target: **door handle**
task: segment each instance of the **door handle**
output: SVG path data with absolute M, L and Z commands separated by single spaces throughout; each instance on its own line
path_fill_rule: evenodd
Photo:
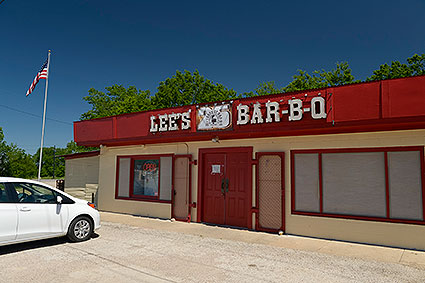
M 227 177 L 225 180 L 226 193 L 230 192 L 229 191 L 229 180 Z
M 221 192 L 224 197 L 225 194 L 225 180 L 227 179 L 223 178 L 221 184 Z
M 19 211 L 26 212 L 30 211 L 32 210 L 28 207 L 23 207 L 19 209 L 21 210 Z

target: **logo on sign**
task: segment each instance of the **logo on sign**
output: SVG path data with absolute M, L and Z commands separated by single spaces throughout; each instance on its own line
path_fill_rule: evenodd
M 197 113 L 197 130 L 223 130 L 231 127 L 231 108 L 229 104 L 224 104 L 222 105 L 214 106 L 210 107 L 206 106 L 200 107 Z
M 144 171 L 151 172 L 155 171 L 157 168 L 157 167 L 156 163 L 150 161 L 145 163 L 144 162 L 143 169 Z

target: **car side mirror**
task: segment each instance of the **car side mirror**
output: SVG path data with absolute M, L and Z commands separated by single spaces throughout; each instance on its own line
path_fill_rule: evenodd
M 57 196 L 56 199 L 56 203 L 58 204 L 62 204 L 63 198 L 61 196 Z

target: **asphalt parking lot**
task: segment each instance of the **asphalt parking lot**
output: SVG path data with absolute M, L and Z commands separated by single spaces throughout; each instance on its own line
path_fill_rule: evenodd
M 91 240 L 81 243 L 70 243 L 64 238 L 53 239 L 2 247 L 0 247 L 0 282 L 74 282 L 78 281 L 95 282 L 289 282 L 425 282 L 425 265 L 390 262 L 386 260 L 374 260 L 350 256 L 344 256 L 323 252 L 295 249 L 222 237 L 216 235 L 228 233 L 223 228 L 198 226 L 206 233 L 189 233 L 180 230 L 193 224 L 180 223 L 175 224 L 168 221 L 143 219 L 140 225 L 136 225 L 113 222 L 103 222 L 102 227 Z M 262 234 L 245 231 L 230 232 L 233 233 L 251 233 L 255 236 Z M 172 230 L 163 228 L 173 226 L 180 228 Z M 272 235 L 266 235 L 262 238 L 279 237 Z

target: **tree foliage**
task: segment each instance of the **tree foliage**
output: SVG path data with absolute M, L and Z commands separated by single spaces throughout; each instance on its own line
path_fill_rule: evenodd
M 55 176 L 60 178 L 65 176 L 65 161 L 64 157 L 60 157 L 63 155 L 97 150 L 98 148 L 78 146 L 74 141 L 70 141 L 65 148 L 49 147 L 44 147 L 43 150 L 42 162 L 41 173 L 41 177 L 51 177 Z M 40 154 L 40 150 L 39 148 L 33 157 L 34 163 L 35 163 L 38 171 L 38 166 Z
M 286 86 L 282 88 L 286 92 L 300 91 L 302 90 L 329 87 L 342 85 L 349 84 L 354 82 L 354 77 L 351 73 L 351 70 L 347 62 L 336 63 L 336 68 L 330 71 L 320 70 L 322 71 L 314 71 L 311 75 L 306 72 L 302 70 L 298 70 L 298 74 L 294 75 L 292 81 Z
M 42 162 L 41 173 L 41 177 L 64 177 L 65 171 L 65 162 L 63 157 L 59 157 L 60 155 L 65 154 L 65 149 L 52 147 L 44 147 L 43 150 Z M 40 155 L 40 150 L 39 148 L 35 154 L 34 154 L 33 158 L 36 163 L 38 168 L 39 159 Z
M 38 170 L 36 165 L 31 155 L 26 153 L 25 150 L 19 148 L 14 144 L 10 144 L 8 154 L 9 162 L 9 166 L 7 175 L 20 178 L 31 178 L 36 176 Z
M 28 154 L 22 149 L 18 148 L 18 146 L 14 144 L 7 144 L 4 138 L 4 134 L 0 126 L 0 176 L 16 177 L 21 178 L 33 178 L 37 177 L 38 171 L 38 166 L 40 153 L 40 149 L 33 155 Z M 65 148 L 47 147 L 43 147 L 43 155 L 41 177 L 45 177 L 49 178 L 53 177 L 53 170 L 55 177 L 64 177 L 65 173 L 65 162 L 63 157 L 59 157 L 62 155 L 75 153 L 94 150 L 98 148 L 89 148 L 78 146 L 74 141 L 70 141 Z
M 133 86 L 126 88 L 121 85 L 114 85 L 110 87 L 106 87 L 106 93 L 97 90 L 93 88 L 89 89 L 89 95 L 82 98 L 92 106 L 92 109 L 82 114 L 80 119 L 84 120 L 115 115 L 140 111 L 151 109 L 150 92 L 149 90 L 144 91 L 140 90 Z
M 183 72 L 177 71 L 175 75 L 159 83 L 158 90 L 156 94 L 152 98 L 152 104 L 155 109 L 202 103 L 232 99 L 239 97 L 234 89 L 228 89 L 221 84 L 215 83 L 205 78 L 196 70 L 192 73 L 187 70 Z
M 9 149 L 8 146 L 4 140 L 4 134 L 2 129 L 0 126 L 0 176 L 8 176 L 9 170 L 9 158 L 8 153 Z
M 272 94 L 280 93 L 284 92 L 283 88 L 281 88 L 277 87 L 274 81 L 269 81 L 267 82 L 261 82 L 253 92 L 244 93 L 243 96 L 244 97 L 249 97 L 265 95 Z
M 349 84 L 355 82 L 354 77 L 351 73 L 351 70 L 347 62 L 336 63 L 336 68 L 330 71 L 320 70 L 322 71 L 313 71 L 311 75 L 306 71 L 302 70 L 298 70 L 296 75 L 294 75 L 291 82 L 287 86 L 281 87 L 276 86 L 275 82 L 271 81 L 267 82 L 261 82 L 253 92 L 245 93 L 244 96 L 247 97 L 279 93 L 290 92 L 321 88 Z
M 287 85 L 282 87 L 276 85 L 274 81 L 268 81 L 262 82 L 252 91 L 239 94 L 232 89 L 227 88 L 221 84 L 212 82 L 204 77 L 196 69 L 193 73 L 189 71 L 176 71 L 175 75 L 160 82 L 156 93 L 152 96 L 149 90 L 138 90 L 133 86 L 126 88 L 121 85 L 114 85 L 106 88 L 106 93 L 90 88 L 88 96 L 83 97 L 93 108 L 80 116 L 82 120 L 109 116 L 146 110 L 165 108 L 202 103 L 234 99 L 242 97 L 251 97 L 277 93 L 290 92 L 344 85 L 359 82 L 355 79 L 347 62 L 339 62 L 334 69 L 329 71 L 323 70 L 317 70 L 310 73 L 304 70 L 298 70 Z M 407 59 L 407 65 L 394 60 L 390 65 L 386 64 L 381 65 L 378 70 L 373 71 L 373 75 L 365 80 L 369 81 L 405 77 L 425 74 L 425 54 L 420 55 L 416 54 Z
M 92 88 L 89 90 L 89 94 L 82 99 L 86 100 L 93 108 L 81 115 L 81 120 L 97 118 L 147 110 L 173 107 L 199 103 L 218 101 L 232 99 L 239 97 L 234 89 L 229 89 L 221 84 L 215 83 L 207 79 L 196 70 L 192 73 L 188 71 L 181 72 L 177 70 L 175 75 L 159 83 L 156 94 L 152 95 L 149 90 L 138 90 L 133 86 L 126 88 L 121 85 L 114 85 L 110 87 L 106 87 L 106 92 L 102 92 Z
M 0 176 L 7 176 L 25 178 L 30 178 L 34 176 L 37 169 L 31 155 L 27 154 L 24 150 L 19 148 L 13 144 L 9 145 L 5 142 L 4 138 L 4 134 L 2 128 L 0 128 Z
M 421 75 L 425 75 L 425 53 L 421 55 L 415 54 L 411 57 L 407 59 L 407 64 L 401 63 L 398 61 L 392 61 L 389 66 L 387 63 L 380 65 L 380 69 L 373 71 L 373 75 L 365 80 L 367 81 L 371 81 L 389 79 L 399 78 L 413 76 Z
M 92 147 L 78 146 L 76 142 L 72 141 L 71 141 L 67 143 L 66 148 L 63 149 L 63 153 L 61 154 L 69 154 L 85 152 L 92 151 L 100 149 L 96 147 Z
M 347 62 L 336 63 L 336 68 L 330 71 L 314 71 L 312 75 L 302 70 L 298 70 L 298 74 L 294 75 L 292 80 L 286 87 L 277 87 L 274 81 L 261 82 L 257 88 L 253 91 L 241 94 L 237 94 L 233 89 L 228 89 L 224 85 L 210 81 L 203 76 L 196 70 L 193 73 L 186 70 L 183 72 L 177 70 L 175 75 L 159 83 L 156 93 L 151 96 L 149 90 L 144 91 L 138 90 L 133 86 L 126 88 L 121 85 L 114 85 L 110 87 L 106 87 L 107 93 L 91 88 L 89 94 L 83 98 L 87 102 L 92 105 L 92 109 L 80 115 L 82 120 L 109 116 L 146 110 L 166 108 L 195 104 L 234 99 L 242 97 L 248 97 L 264 95 L 276 93 L 288 92 L 342 85 L 354 82 L 354 78 Z

